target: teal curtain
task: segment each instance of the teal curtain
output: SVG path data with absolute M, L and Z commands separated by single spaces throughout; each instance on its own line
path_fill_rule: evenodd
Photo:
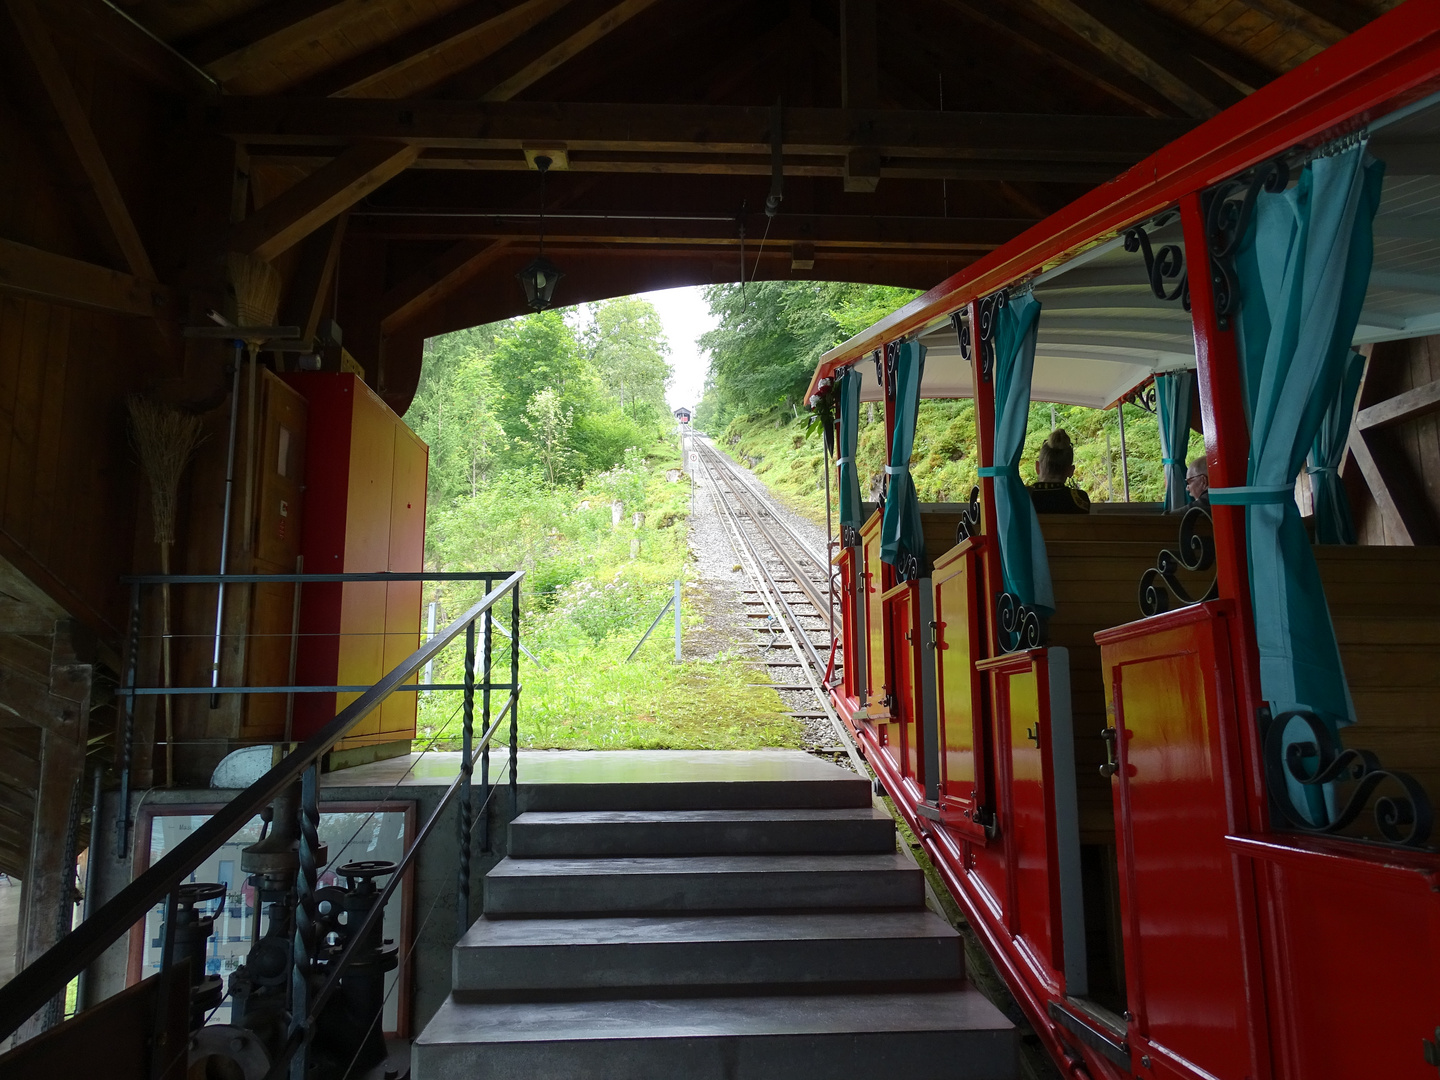
M 1193 371 L 1181 370 L 1159 374 L 1155 378 L 1159 433 L 1166 486 L 1165 504 L 1167 512 L 1182 509 L 1187 505 L 1186 475 L 1187 467 L 1186 459 L 1190 430 L 1192 397 L 1195 377 Z
M 1348 441 L 1354 408 L 1365 366 L 1365 357 L 1351 350 L 1344 359 L 1339 389 L 1324 417 L 1311 447 L 1307 470 L 1311 482 L 1316 543 L 1325 544 L 1355 544 L 1357 539 L 1348 496 L 1338 474 Z
M 893 566 L 903 567 L 907 556 L 913 556 L 922 568 L 926 558 L 919 502 L 909 470 L 918 419 L 918 410 L 926 349 L 917 342 L 910 341 L 897 346 L 895 409 L 895 424 L 889 461 L 886 470 L 888 479 L 881 532 L 881 560 Z
M 1019 471 L 1025 440 L 1041 303 L 1030 292 L 1009 300 L 996 314 L 994 378 L 995 394 L 994 465 L 979 469 L 980 476 L 993 476 L 1004 589 L 1017 596 L 1022 605 L 1048 615 L 1054 612 L 1054 596 L 1045 547 L 1036 511 Z
M 839 524 L 843 527 L 848 526 L 857 530 L 861 527 L 862 501 L 855 456 L 858 444 L 858 436 L 861 376 L 853 366 L 845 369 L 838 377 L 840 386 L 840 425 L 838 445 Z
M 1355 718 L 1319 573 L 1292 491 L 1298 474 L 1340 387 L 1346 358 L 1362 306 L 1373 256 L 1373 219 L 1379 200 L 1384 168 L 1359 146 L 1307 165 L 1295 186 L 1281 193 L 1261 193 L 1236 259 L 1240 304 L 1237 339 L 1251 425 L 1251 443 L 1246 487 L 1211 490 L 1211 503 L 1244 506 L 1262 692 L 1275 714 L 1295 708 L 1311 711 L 1335 733 Z M 1291 801 L 1319 825 L 1333 810 L 1333 792 L 1325 796 L 1291 782 Z M 1284 734 L 1285 745 L 1312 741 L 1301 721 Z

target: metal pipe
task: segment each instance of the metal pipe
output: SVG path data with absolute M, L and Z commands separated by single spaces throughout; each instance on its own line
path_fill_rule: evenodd
M 291 641 L 288 670 L 288 680 L 291 685 L 295 683 L 298 659 L 302 580 L 294 583 L 294 593 L 292 611 Z M 287 695 L 286 714 L 284 730 L 284 742 L 288 744 L 293 740 L 293 727 L 295 696 L 293 691 Z M 296 575 L 303 574 L 303 556 L 296 556 Z M 433 613 L 429 636 L 434 637 Z
M 130 813 L 129 802 L 134 730 L 133 699 L 122 696 L 118 703 L 120 732 L 119 763 L 120 781 L 115 855 L 118 860 L 124 860 L 129 850 L 129 837 Z M 124 689 L 133 689 L 135 684 L 141 608 L 140 599 L 140 584 L 131 585 L 131 602 L 130 619 L 127 628 L 122 683 Z
M 242 341 L 235 340 L 234 351 L 230 419 L 228 439 L 225 490 L 222 519 L 222 529 L 219 574 L 224 575 L 228 569 L 229 537 L 233 500 L 235 458 L 238 423 Z M 219 705 L 218 693 L 225 593 L 225 584 L 222 580 L 217 589 L 216 614 L 213 649 L 210 709 L 217 709 Z
M 1124 501 L 1128 503 L 1130 499 L 1130 492 L 1128 480 L 1128 464 L 1126 444 L 1125 427 L 1123 409 L 1124 405 L 1123 400 L 1117 407 L 1117 414 L 1119 422 L 1119 436 L 1123 493 Z
M 520 688 L 519 675 L 519 649 L 521 626 L 520 583 L 516 581 L 512 594 L 512 623 L 511 640 L 517 647 L 511 649 L 511 684 L 514 688 L 511 692 L 509 781 L 511 800 L 511 817 L 518 815 L 518 721 Z
M 673 600 L 674 618 L 675 660 L 677 664 L 682 662 L 682 622 L 681 599 L 682 582 L 678 578 L 674 584 L 674 595 Z

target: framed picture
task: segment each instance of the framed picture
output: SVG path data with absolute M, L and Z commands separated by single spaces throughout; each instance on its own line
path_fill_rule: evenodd
M 254 938 L 265 931 L 264 913 L 256 911 L 256 892 L 240 868 L 242 849 L 260 840 L 262 821 L 258 815 L 245 824 L 190 875 L 187 881 L 224 883 L 227 892 L 223 905 L 216 913 L 213 932 L 207 943 L 207 972 L 224 978 L 226 995 L 208 1022 L 233 1023 L 229 976 L 244 962 Z M 346 884 L 335 872 L 342 864 L 364 860 L 400 861 L 415 834 L 415 802 L 391 801 L 374 803 L 322 802 L 318 837 L 328 848 L 328 864 L 320 870 L 319 886 Z M 410 866 L 384 912 L 383 937 L 399 945 L 400 966 L 386 974 L 384 1032 L 387 1036 L 409 1036 L 411 975 L 410 950 L 414 866 Z M 138 813 L 134 872 L 137 876 L 203 824 L 221 807 L 210 804 L 145 805 Z M 159 969 L 164 902 L 152 908 L 130 934 L 127 984 L 132 985 Z

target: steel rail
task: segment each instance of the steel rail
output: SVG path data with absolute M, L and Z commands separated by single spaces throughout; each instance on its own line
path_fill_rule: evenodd
M 213 815 L 205 823 L 4 986 L 0 986 L 0 1038 L 7 1037 L 143 917 L 153 905 L 170 894 L 179 882 L 234 834 L 250 818 L 296 780 L 354 726 L 373 711 L 397 688 L 502 598 L 518 587 L 526 572 L 516 570 L 436 636 L 415 651 L 317 732 Z
M 721 497 L 721 490 L 715 470 L 702 454 L 700 462 L 712 484 L 712 498 L 723 523 L 728 525 L 745 550 L 736 549 L 744 565 L 746 553 L 756 569 L 746 571 L 757 587 L 757 591 L 786 638 L 812 691 L 819 701 L 826 716 L 858 775 L 864 777 L 870 775 L 858 747 L 831 705 L 827 691 L 818 680 L 824 677 L 826 665 L 817 654 L 806 630 L 787 602 L 760 554 L 741 526 L 739 516 Z
M 731 464 L 711 446 L 700 444 L 725 471 L 728 485 L 736 502 L 742 505 L 751 521 L 790 572 L 796 583 L 806 595 L 817 612 L 830 611 L 831 607 L 827 593 L 799 564 L 767 526 L 762 518 L 767 517 L 795 542 L 806 559 L 821 570 L 822 575 L 828 576 L 828 566 L 813 553 L 800 535 L 786 523 L 768 512 L 760 513 L 763 508 L 754 492 L 750 490 Z

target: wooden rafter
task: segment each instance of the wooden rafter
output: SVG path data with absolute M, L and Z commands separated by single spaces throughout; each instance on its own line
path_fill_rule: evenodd
M 1355 417 L 1355 426 L 1362 431 L 1389 427 L 1440 410 L 1440 381 L 1432 381 L 1360 410 Z
M 1169 40 L 1148 8 L 1132 0 L 1026 0 L 1033 9 L 1055 20 L 1107 58 L 1149 85 L 1193 118 L 1203 118 L 1217 113 L 1240 98 L 1241 94 L 1223 78 Z
M 248 72 L 272 62 L 309 41 L 322 40 L 343 31 L 350 23 L 373 15 L 377 9 L 389 6 L 391 0 L 285 0 L 266 5 L 227 24 L 186 53 L 223 84 L 236 80 Z
M 1169 108 L 1161 106 L 1167 100 L 1157 97 L 1154 89 L 1108 61 L 1098 62 L 1094 52 L 1039 24 L 1020 21 L 1003 7 L 997 12 L 993 6 L 967 0 L 939 0 L 967 19 L 996 33 L 1066 71 L 1147 116 L 1162 117 L 1172 114 Z
M 575 0 L 557 14 L 523 35 L 490 62 L 472 67 L 455 78 L 448 88 L 450 96 L 478 99 L 491 102 L 509 101 L 654 4 L 656 0 Z
M 987 252 L 1035 223 L 1032 217 L 906 217 L 901 219 L 865 214 L 819 214 L 783 211 L 769 223 L 769 237 L 777 242 L 811 241 L 819 245 L 839 245 L 860 248 Z M 639 241 L 661 244 L 727 245 L 735 242 L 735 220 L 718 214 L 709 219 L 670 220 L 600 214 L 590 217 L 547 214 L 546 241 L 623 244 Z M 356 235 L 411 240 L 454 239 L 528 241 L 535 237 L 536 219 L 530 216 L 487 216 L 358 216 L 350 225 Z
M 729 106 L 415 100 L 404 104 L 338 99 L 235 98 L 224 99 L 196 112 L 198 120 L 243 143 L 268 147 L 336 145 L 365 137 L 402 140 L 414 146 L 469 150 L 519 150 L 529 141 L 558 141 L 575 150 L 721 154 L 770 152 L 771 109 L 767 107 Z M 857 144 L 869 143 L 889 157 L 1131 163 L 1191 128 L 1189 121 L 1135 117 L 1042 114 L 785 108 L 784 137 L 786 153 L 841 155 Z
M 511 5 L 499 0 L 482 0 L 459 8 L 411 30 L 373 50 L 367 51 L 288 89 L 292 93 L 319 96 L 393 98 L 423 93 L 465 68 L 484 61 L 566 5 L 571 0 L 525 0 Z
M 0 289 L 65 304 L 125 315 L 156 317 L 174 313 L 174 302 L 169 290 L 164 287 L 109 268 L 52 253 L 0 238 Z
M 511 248 L 510 240 L 463 240 L 446 250 L 410 277 L 387 292 L 382 299 L 380 327 L 382 334 L 390 334 L 467 283 Z
M 418 154 L 418 148 L 398 142 L 369 141 L 359 143 L 264 206 L 234 228 L 228 243 L 232 249 L 269 261 L 291 247 L 409 166 Z
M 211 93 L 217 89 L 216 82 L 198 67 L 190 63 L 179 53 L 167 46 L 118 7 L 106 0 L 48 0 L 61 13 L 67 29 L 81 35 L 90 43 L 151 84 L 182 94 Z
M 299 260 L 288 284 L 280 311 L 280 324 L 299 326 L 301 340 L 310 341 L 315 337 L 321 317 L 330 296 L 348 221 L 348 213 L 342 213 L 304 240 Z
M 131 274 L 138 278 L 153 281 L 156 275 L 138 231 L 94 133 L 87 114 L 78 97 L 48 30 L 33 0 L 5 0 L 13 21 L 39 76 L 99 205 L 104 218 Z
M 1300 33 L 1322 47 L 1327 47 L 1364 25 L 1369 18 L 1339 0 L 1240 0 L 1245 6 L 1269 18 L 1282 28 Z

